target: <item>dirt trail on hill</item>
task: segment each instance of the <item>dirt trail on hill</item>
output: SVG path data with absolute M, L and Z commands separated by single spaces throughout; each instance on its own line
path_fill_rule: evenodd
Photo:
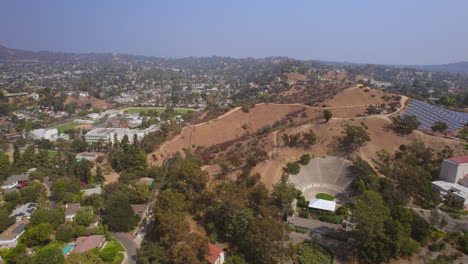
M 156 155 L 157 160 L 152 162 L 152 165 L 161 165 L 163 161 L 184 148 L 208 147 L 239 139 L 239 143 L 247 143 L 252 137 L 240 138 L 246 135 L 255 135 L 258 130 L 268 125 L 272 126 L 276 122 L 286 117 L 294 119 L 295 126 L 279 131 L 274 131 L 262 140 L 262 146 L 268 153 L 270 159 L 259 164 L 253 169 L 253 173 L 261 173 L 261 181 L 270 189 L 281 177 L 283 168 L 288 161 L 297 161 L 301 155 L 308 153 L 321 156 L 330 154 L 330 148 L 335 137 L 342 135 L 343 127 L 348 124 L 358 126 L 364 123 L 372 140 L 355 153 L 369 163 L 375 170 L 378 166 L 372 161 L 376 156 L 376 152 L 383 149 L 392 152 L 402 144 L 408 144 L 415 140 L 422 140 L 435 149 L 448 145 L 456 150 L 456 154 L 462 152 L 461 145 L 458 141 L 427 135 L 418 131 L 409 135 L 402 136 L 395 133 L 389 128 L 391 124 L 391 117 L 402 113 L 410 98 L 401 95 L 400 105 L 396 111 L 390 114 L 386 114 L 357 117 L 365 112 L 369 104 L 387 103 L 381 95 L 392 95 L 376 90 L 365 91 L 361 88 L 354 87 L 343 91 L 344 95 L 339 94 L 333 98 L 324 102 L 329 107 L 313 107 L 301 104 L 284 104 L 266 103 L 258 104 L 246 114 L 238 107 L 212 120 L 202 123 L 188 126 L 183 128 L 180 134 L 160 145 L 158 149 L 148 155 L 150 159 L 152 155 Z M 308 149 L 298 148 L 290 148 L 282 145 L 282 135 L 303 132 L 312 129 L 317 136 L 317 143 Z M 331 109 L 334 117 L 327 123 L 323 122 L 323 109 Z M 227 148 L 222 147 L 215 156 L 221 157 L 230 150 L 235 150 L 234 145 L 230 148 L 228 143 Z M 235 172 L 229 178 L 235 177 Z M 211 168 L 215 172 L 215 167 Z M 299 114 L 288 115 L 292 113 Z

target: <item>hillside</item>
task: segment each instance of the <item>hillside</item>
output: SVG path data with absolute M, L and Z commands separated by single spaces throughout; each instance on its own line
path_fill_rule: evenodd
M 236 108 L 214 120 L 184 128 L 181 134 L 162 144 L 159 148 L 149 155 L 149 159 L 154 165 L 158 165 L 176 153 L 186 149 L 199 152 L 211 164 L 204 168 L 212 174 L 220 173 L 218 164 L 237 154 L 245 155 L 254 149 L 260 149 L 268 154 L 268 160 L 261 162 L 255 167 L 253 171 L 260 173 L 265 184 L 270 187 L 280 179 L 282 169 L 287 161 L 297 160 L 302 154 L 311 153 L 316 156 L 329 155 L 332 151 L 334 138 L 340 136 L 345 125 L 365 125 L 372 140 L 355 154 L 372 163 L 372 159 L 376 157 L 376 152 L 382 149 L 392 152 L 402 144 L 408 144 L 415 140 L 419 140 L 427 143 L 436 149 L 440 149 L 447 145 L 453 148 L 456 153 L 463 153 L 462 145 L 458 141 L 426 135 L 417 131 L 407 136 L 398 135 L 388 128 L 391 123 L 389 118 L 390 114 L 366 115 L 367 105 L 385 103 L 381 96 L 385 95 L 390 98 L 395 95 L 385 93 L 381 91 L 356 86 L 344 90 L 332 98 L 322 102 L 328 107 L 312 107 L 301 104 L 258 104 L 247 113 L 243 112 L 241 108 Z M 283 134 L 292 134 L 306 132 L 312 129 L 316 135 L 318 139 L 316 144 L 309 148 L 287 147 L 282 140 Z M 333 118 L 328 123 L 324 123 L 322 113 L 325 108 L 333 111 Z M 408 98 L 400 97 L 398 112 L 405 106 Z M 235 178 L 239 171 L 233 170 L 228 177 Z
M 83 106 L 90 105 L 94 108 L 99 108 L 104 109 L 112 107 L 112 105 L 102 100 L 98 99 L 94 97 L 85 97 L 81 96 L 77 97 L 72 96 L 68 96 L 65 101 L 64 104 L 68 104 L 75 103 L 79 106 Z

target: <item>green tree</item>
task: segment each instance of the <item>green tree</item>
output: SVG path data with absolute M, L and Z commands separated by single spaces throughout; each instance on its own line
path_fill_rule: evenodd
M 370 137 L 364 128 L 360 126 L 345 125 L 345 130 L 341 132 L 344 134 L 342 137 L 335 138 L 338 144 L 336 145 L 340 151 L 349 153 L 354 151 L 364 145 L 372 139 Z
M 396 132 L 403 134 L 409 134 L 414 130 L 418 129 L 418 128 L 421 124 L 414 115 L 407 115 L 403 117 L 399 116 L 397 116 L 392 118 L 392 122 L 393 128 Z
M 2 232 L 15 223 L 15 217 L 10 217 L 10 215 L 8 211 L 3 208 L 1 209 L 0 210 L 0 232 Z
M 105 181 L 105 177 L 103 176 L 101 167 L 99 166 L 96 167 L 96 172 L 95 179 L 97 182 L 101 182 L 101 183 Z
M 293 174 L 295 175 L 299 173 L 301 168 L 299 164 L 296 162 L 287 162 L 285 170 L 288 173 Z
M 311 130 L 308 131 L 310 132 L 304 132 L 303 135 L 303 139 L 306 143 L 306 144 L 310 146 L 310 145 L 314 145 L 317 141 L 317 137 L 313 131 Z
M 103 215 L 103 219 L 105 224 L 107 224 L 112 231 L 125 232 L 131 230 L 138 222 L 138 216 L 134 212 L 130 205 L 128 198 L 123 194 L 117 193 L 110 196 L 108 200 L 105 203 L 105 207 Z
M 168 257 L 165 252 L 165 249 L 161 246 L 160 246 L 158 242 L 157 242 L 145 240 L 144 241 L 140 249 L 138 249 L 138 255 L 137 264 L 143 264 L 162 263 L 166 263 L 169 261 Z
M 448 125 L 444 122 L 440 121 L 436 121 L 438 122 L 435 122 L 433 126 L 431 126 L 431 130 L 434 132 L 443 132 L 448 129 Z
M 2 152 L 0 152 L 0 181 L 2 181 L 6 179 L 9 175 L 11 165 L 9 159 L 8 155 Z
M 275 204 L 280 210 L 280 212 L 284 215 L 291 215 L 293 212 L 292 203 L 295 198 L 297 195 L 298 191 L 294 186 L 293 184 L 284 182 L 280 182 L 273 187 L 272 199 Z
M 59 227 L 57 230 L 55 239 L 66 243 L 71 241 L 74 237 L 75 238 L 86 235 L 88 233 L 87 229 L 83 226 L 76 224 L 78 223 L 72 222 L 67 222 Z
M 43 223 L 36 226 L 34 226 L 28 229 L 22 237 L 22 240 L 29 246 L 34 246 L 43 245 L 49 243 L 51 240 L 51 235 L 53 231 L 53 226 L 47 223 Z
M 33 214 L 31 216 L 31 220 L 30 224 L 31 226 L 35 226 L 44 223 L 48 223 L 52 225 L 54 229 L 55 228 L 61 224 L 64 223 L 64 217 L 65 219 L 64 211 L 59 209 L 54 210 L 44 209 L 40 208 L 40 209 L 35 210 Z
M 18 144 L 16 144 L 16 141 L 13 145 L 14 150 L 13 155 L 13 164 L 16 165 L 17 165 L 21 163 L 21 155 L 20 150 Z
M 303 165 L 307 165 L 310 161 L 311 159 L 311 155 L 309 154 L 303 154 L 300 158 L 299 163 Z
M 333 115 L 331 111 L 332 110 L 326 109 L 323 112 L 323 116 L 325 120 L 325 122 L 327 122 L 331 119 Z
M 95 218 L 91 208 L 85 208 L 78 210 L 78 211 L 75 216 L 74 219 L 79 225 L 88 226 L 94 222 L 95 222 Z
M 39 250 L 36 257 L 36 263 L 58 264 L 62 264 L 65 263 L 65 259 L 60 249 L 54 246 L 48 246 Z
M 83 263 L 90 264 L 104 264 L 105 262 L 95 254 L 90 251 L 85 252 L 81 253 L 76 253 L 72 252 L 67 258 L 65 262 L 67 264 L 85 264 Z M 146 263 L 144 264 L 149 264 L 153 262 L 148 262 L 150 263 Z
M 27 186 L 24 187 L 20 189 L 20 193 L 21 201 L 25 203 L 30 202 L 35 202 L 37 203 L 41 198 L 45 199 L 46 195 L 46 190 L 45 186 L 38 182 L 34 181 L 30 181 Z

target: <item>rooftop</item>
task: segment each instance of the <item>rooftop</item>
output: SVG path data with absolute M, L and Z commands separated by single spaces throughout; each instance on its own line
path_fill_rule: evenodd
M 456 195 L 465 199 L 465 204 L 468 204 L 468 188 L 462 185 L 455 183 L 448 182 L 444 181 L 433 181 L 432 183 L 442 189 L 448 192 L 450 192 Z
M 213 244 L 209 243 L 209 252 L 207 256 L 206 255 L 206 260 L 211 264 L 215 264 L 218 259 L 220 254 L 223 253 L 225 253 L 222 249 Z
M 6 185 L 14 184 L 16 182 L 21 181 L 25 181 L 29 179 L 29 175 L 25 174 L 20 174 L 18 175 L 13 175 L 9 177 L 5 180 L 3 184 Z
M 336 207 L 336 202 L 334 201 L 330 201 L 322 199 L 320 199 L 314 198 L 310 200 L 308 207 L 311 208 L 334 212 Z
M 104 235 L 91 235 L 93 236 L 85 237 L 81 237 L 77 238 L 76 242 L 76 246 L 72 249 L 72 252 L 80 253 L 88 251 L 94 248 L 99 248 L 99 247 L 103 241 L 104 241 L 105 237 Z
M 26 204 L 19 206 L 16 207 L 10 215 L 10 216 L 19 217 L 29 217 L 37 207 L 37 204 L 35 203 L 26 203 Z
M 80 203 L 69 203 L 65 205 L 65 215 L 69 215 L 76 214 L 77 212 L 80 208 Z
M 0 233 L 0 240 L 10 240 L 16 237 L 22 233 L 25 229 L 27 225 L 29 222 L 30 221 L 26 219 L 22 219 L 24 220 L 17 222 L 4 231 L 1 235 Z
M 449 160 L 459 163 L 459 164 L 468 163 L 468 155 L 464 155 L 466 156 L 462 156 L 454 157 L 450 158 Z

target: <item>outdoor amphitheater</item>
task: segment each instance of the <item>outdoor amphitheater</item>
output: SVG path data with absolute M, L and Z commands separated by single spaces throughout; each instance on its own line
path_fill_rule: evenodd
M 345 203 L 349 198 L 349 193 L 348 188 L 352 180 L 350 173 L 351 162 L 342 158 L 331 156 L 324 156 L 322 157 L 315 157 L 306 165 L 301 166 L 300 174 L 294 175 L 289 175 L 289 182 L 293 183 L 296 187 L 298 189 L 302 191 L 307 201 L 315 197 L 319 193 L 325 193 L 333 195 L 338 203 Z
M 458 112 L 449 110 L 432 105 L 421 101 L 415 100 L 410 100 L 409 104 L 402 116 L 410 115 L 414 115 L 421 124 L 419 127 L 420 130 L 430 130 L 434 123 L 438 121 L 445 122 L 448 126 L 448 130 L 454 130 L 463 128 L 468 122 L 468 113 Z

